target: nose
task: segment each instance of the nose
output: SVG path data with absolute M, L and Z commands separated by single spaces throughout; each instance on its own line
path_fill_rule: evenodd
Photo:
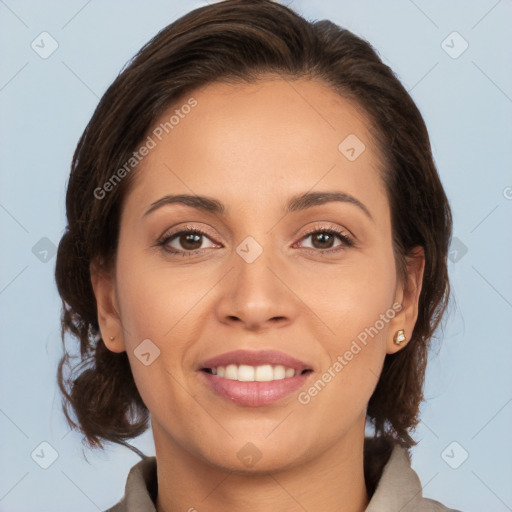
M 297 314 L 298 308 L 297 299 L 286 284 L 290 274 L 283 270 L 283 266 L 278 264 L 277 258 L 271 258 L 271 249 L 264 249 L 262 253 L 256 260 L 249 263 L 237 254 L 234 254 L 234 264 L 223 281 L 221 294 L 217 306 L 217 315 L 220 322 L 227 324 L 238 324 L 246 330 L 251 331 L 261 331 L 273 327 L 282 327 L 291 323 Z

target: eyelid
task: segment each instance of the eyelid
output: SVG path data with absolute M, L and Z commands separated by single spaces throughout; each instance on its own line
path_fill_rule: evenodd
M 183 232 L 196 232 L 204 235 L 213 240 L 216 244 L 215 237 L 209 229 L 204 227 L 198 227 L 195 225 L 185 224 L 187 225 L 181 225 L 175 228 L 171 229 L 165 231 L 164 234 L 159 237 L 159 241 L 172 237 Z
M 347 229 L 343 227 L 338 226 L 334 226 L 320 222 L 310 228 L 303 234 L 301 238 L 310 234 L 320 231 L 333 231 L 339 234 L 341 234 L 352 240 L 356 240 L 355 239 L 354 235 Z

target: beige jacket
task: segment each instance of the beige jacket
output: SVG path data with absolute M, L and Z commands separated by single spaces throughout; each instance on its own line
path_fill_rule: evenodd
M 419 478 L 416 473 L 411 467 L 406 449 L 396 445 L 383 471 L 375 491 L 365 512 L 461 512 L 453 509 L 449 509 L 436 501 L 422 497 L 422 488 Z M 124 498 L 117 504 L 105 512 L 156 512 L 155 502 L 157 490 L 156 457 L 148 457 L 131 468 L 127 479 Z

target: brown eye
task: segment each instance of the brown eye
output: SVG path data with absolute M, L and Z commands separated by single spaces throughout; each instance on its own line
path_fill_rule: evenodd
M 192 255 L 206 248 L 201 246 L 207 239 L 213 244 L 209 247 L 214 247 L 216 246 L 211 240 L 207 234 L 197 229 L 188 229 L 172 233 L 164 237 L 158 244 L 164 248 L 167 252 L 172 253 L 186 255 Z
M 328 249 L 332 247 L 334 242 L 334 235 L 326 232 L 319 232 L 312 235 L 312 242 L 314 247 L 320 249 Z
M 187 233 L 182 235 L 177 238 L 182 248 L 186 249 L 191 250 L 199 249 L 202 243 L 202 235 L 195 233 Z
M 340 251 L 349 247 L 353 247 L 354 243 L 353 239 L 343 231 L 339 231 L 332 228 L 321 228 L 317 227 L 316 229 L 311 231 L 304 236 L 302 240 L 310 239 L 311 246 L 303 246 L 304 241 L 300 245 L 307 249 L 317 249 L 317 252 L 322 253 L 331 253 Z M 336 243 L 336 238 L 340 242 Z

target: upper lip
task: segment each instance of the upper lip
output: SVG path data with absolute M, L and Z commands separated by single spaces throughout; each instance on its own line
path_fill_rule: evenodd
M 199 370 L 210 369 L 231 364 L 241 365 L 242 364 L 256 366 L 268 364 L 273 365 L 281 365 L 285 367 L 293 369 L 300 372 L 307 369 L 311 370 L 313 368 L 306 363 L 282 352 L 270 350 L 257 351 L 241 350 L 235 350 L 214 357 L 204 361 L 199 365 Z

